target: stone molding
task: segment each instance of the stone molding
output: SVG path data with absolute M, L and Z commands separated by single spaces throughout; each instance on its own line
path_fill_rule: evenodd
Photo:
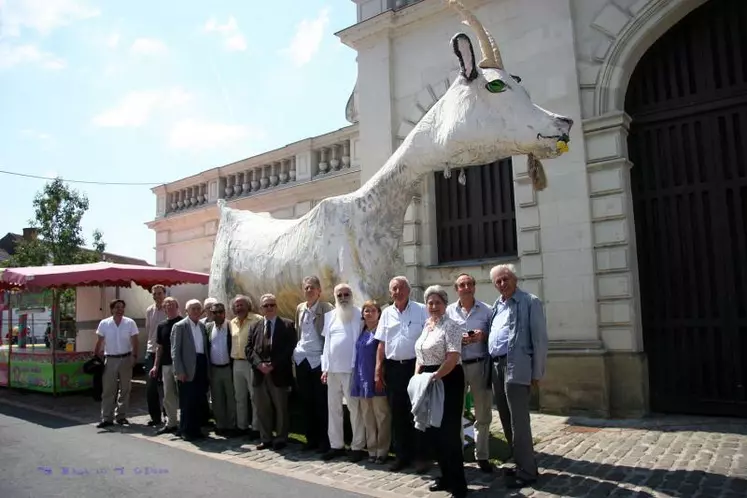
M 592 38 L 590 52 L 587 57 L 578 57 L 576 62 L 580 85 L 583 118 L 602 115 L 622 108 L 629 78 L 640 58 L 655 40 L 687 14 L 707 0 L 637 0 L 626 8 L 621 7 L 618 1 L 607 0 L 589 25 Z

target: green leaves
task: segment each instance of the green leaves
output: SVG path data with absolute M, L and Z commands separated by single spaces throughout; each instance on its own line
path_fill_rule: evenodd
M 106 245 L 103 241 L 103 235 L 98 229 L 93 232 L 93 251 L 84 248 L 85 240 L 82 234 L 81 221 L 89 206 L 89 201 L 85 195 L 67 186 L 61 178 L 57 178 L 44 186 L 43 190 L 36 195 L 33 201 L 35 217 L 30 223 L 37 230 L 39 238 L 30 240 L 24 239 L 16 244 L 15 253 L 8 261 L 7 266 L 17 267 L 26 266 L 39 266 L 50 264 L 60 265 L 86 263 L 101 261 Z

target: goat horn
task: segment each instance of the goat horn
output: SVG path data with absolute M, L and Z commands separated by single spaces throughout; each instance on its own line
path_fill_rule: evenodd
M 449 5 L 460 13 L 464 18 L 463 22 L 474 30 L 477 36 L 480 47 L 483 57 L 478 66 L 482 68 L 490 68 L 503 69 L 503 62 L 498 48 L 494 39 L 472 12 L 467 9 L 459 0 L 448 0 Z

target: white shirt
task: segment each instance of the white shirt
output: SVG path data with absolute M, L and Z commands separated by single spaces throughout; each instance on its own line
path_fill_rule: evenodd
M 318 333 L 314 325 L 314 321 L 319 300 L 315 304 L 303 312 L 301 319 L 301 329 L 300 338 L 294 350 L 294 361 L 298 366 L 306 359 L 313 370 L 321 365 L 321 357 L 323 350 L 323 340 Z
M 415 343 L 421 334 L 428 315 L 424 304 L 410 300 L 405 308 L 401 313 L 394 304 L 383 310 L 374 338 L 385 343 L 385 358 L 392 360 L 409 360 L 415 358 Z
M 321 367 L 323 372 L 334 373 L 351 373 L 355 364 L 355 346 L 363 325 L 360 308 L 353 307 L 351 311 L 351 319 L 345 323 L 338 315 L 337 310 L 333 310 L 325 314 L 325 322 L 323 332 L 325 338 L 324 349 L 321 359 Z
M 187 318 L 188 322 L 190 326 L 194 341 L 195 345 L 195 349 L 197 354 L 205 354 L 204 346 L 204 342 L 202 333 L 199 321 L 197 323 L 193 322 L 190 318 Z
M 133 352 L 132 351 L 131 337 L 140 335 L 134 320 L 123 316 L 119 325 L 116 324 L 113 317 L 111 317 L 101 320 L 96 331 L 96 335 L 103 338 L 105 343 L 104 350 L 104 355 L 121 355 Z
M 230 359 L 228 349 L 228 333 L 227 322 L 224 321 L 220 327 L 214 324 L 211 334 L 210 351 L 210 362 L 214 365 L 226 365 L 230 363 Z

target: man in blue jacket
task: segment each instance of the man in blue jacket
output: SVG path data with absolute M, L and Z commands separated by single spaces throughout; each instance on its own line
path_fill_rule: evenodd
M 548 347 L 546 321 L 542 302 L 538 297 L 517 288 L 518 279 L 515 268 L 510 264 L 494 266 L 490 273 L 491 280 L 501 295 L 494 303 L 490 325 L 488 341 L 488 351 L 492 360 L 492 387 L 505 436 L 512 450 L 515 468 L 506 469 L 507 487 L 515 489 L 530 485 L 538 479 L 538 473 L 533 446 L 529 409 L 530 388 L 537 385 L 544 374 Z

